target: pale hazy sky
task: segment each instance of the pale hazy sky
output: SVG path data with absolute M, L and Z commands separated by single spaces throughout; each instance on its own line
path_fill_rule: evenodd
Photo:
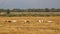
M 60 8 L 60 0 L 0 0 L 0 8 Z

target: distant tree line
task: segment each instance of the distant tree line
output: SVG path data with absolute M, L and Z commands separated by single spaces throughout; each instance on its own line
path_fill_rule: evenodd
M 7 12 L 8 16 L 10 12 L 60 12 L 60 8 L 54 8 L 48 9 L 50 8 L 40 9 L 34 9 L 36 8 L 32 9 L 17 9 L 15 8 L 11 10 L 9 9 L 0 9 L 0 13 L 3 12 Z M 41 14 L 40 13 L 40 15 L 41 15 Z
M 54 9 L 56 8 L 50 8 L 52 9 L 47 8 L 43 9 L 15 9 L 17 8 L 11 10 L 9 9 L 0 9 L 0 12 L 9 12 L 7 13 L 12 12 L 60 12 L 60 8 Z

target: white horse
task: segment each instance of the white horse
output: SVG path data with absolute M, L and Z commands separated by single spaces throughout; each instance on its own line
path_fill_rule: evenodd
M 50 23 L 54 21 L 50 21 L 49 19 L 48 23 Z
M 26 22 L 30 22 L 28 20 L 24 20 L 26 24 Z
M 43 23 L 43 20 L 39 20 L 40 23 Z
M 13 22 L 14 23 L 18 21 L 14 20 L 8 20 L 5 22 Z
M 13 22 L 18 22 L 15 20 L 10 20 Z

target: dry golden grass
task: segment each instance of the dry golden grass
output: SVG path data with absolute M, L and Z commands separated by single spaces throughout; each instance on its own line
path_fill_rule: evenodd
M 0 34 L 60 34 L 60 16 L 58 17 L 0 17 Z M 17 20 L 17 22 L 13 23 L 14 22 L 9 23 L 11 22 L 6 22 L 6 20 Z M 38 20 L 43 20 L 43 22 L 39 23 Z M 47 21 L 50 20 L 54 22 L 48 23 Z M 30 22 L 25 22 L 25 20 L 28 20 Z

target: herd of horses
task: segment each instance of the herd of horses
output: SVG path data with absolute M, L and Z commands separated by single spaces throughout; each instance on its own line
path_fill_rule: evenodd
M 18 20 L 5 20 L 5 22 L 14 23 L 18 22 L 16 21 Z M 43 20 L 39 20 L 36 22 L 42 23 L 45 21 Z M 54 22 L 55 21 L 47 20 L 48 23 Z M 30 22 L 29 20 L 24 20 L 25 23 Z

